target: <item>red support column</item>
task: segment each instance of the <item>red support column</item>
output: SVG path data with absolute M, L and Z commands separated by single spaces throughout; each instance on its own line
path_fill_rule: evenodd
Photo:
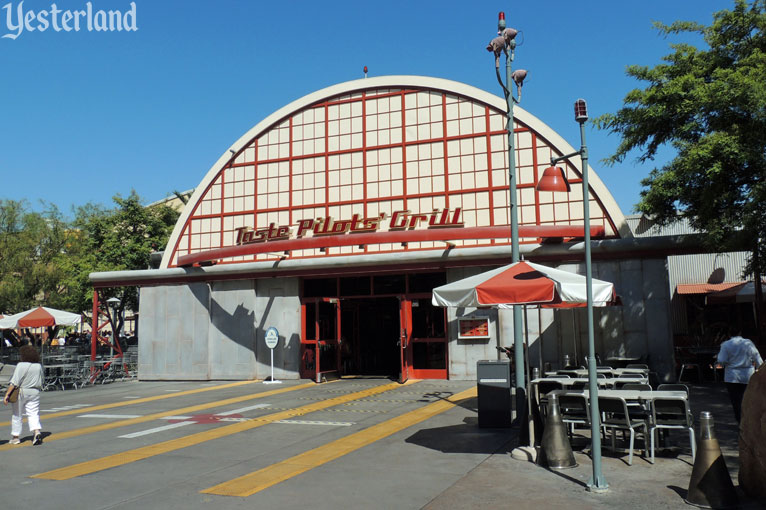
M 94 363 L 96 358 L 98 335 L 98 325 L 99 317 L 98 312 L 99 308 L 98 297 L 98 290 L 94 289 L 93 299 L 92 320 L 91 354 L 91 374 L 94 370 Z

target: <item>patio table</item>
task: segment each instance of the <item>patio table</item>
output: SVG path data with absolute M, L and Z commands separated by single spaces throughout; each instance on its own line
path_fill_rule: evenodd
M 683 391 L 668 391 L 620 389 L 599 389 L 598 396 L 617 397 L 621 397 L 629 402 L 638 403 L 652 400 L 653 398 L 672 397 L 676 398 L 681 397 L 688 400 L 688 395 Z M 556 390 L 552 393 L 561 394 L 583 394 L 589 399 L 589 389 L 583 389 L 581 390 Z
M 618 377 L 624 374 L 630 374 L 639 373 L 643 374 L 645 378 L 648 376 L 649 370 L 645 369 L 633 368 L 630 369 L 626 368 L 597 368 L 597 374 L 612 375 L 612 377 Z M 575 373 L 579 377 L 588 377 L 588 369 L 565 369 L 558 372 Z
M 571 386 L 584 383 L 586 386 L 590 380 L 586 377 L 559 377 L 553 376 L 543 378 L 535 379 L 530 382 L 535 387 L 539 382 L 550 381 L 560 382 L 563 386 Z M 597 384 L 601 387 L 611 387 L 616 383 L 616 379 L 602 378 L 597 378 Z

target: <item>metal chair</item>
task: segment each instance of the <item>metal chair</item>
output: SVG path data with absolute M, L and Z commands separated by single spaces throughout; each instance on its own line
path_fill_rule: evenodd
M 627 364 L 625 368 L 628 369 L 642 369 L 649 370 L 649 366 L 646 364 Z
M 630 432 L 628 465 L 632 465 L 634 443 L 636 430 L 643 428 L 645 447 L 646 451 L 646 444 L 647 422 L 643 419 L 637 419 L 631 416 L 625 399 L 618 397 L 613 397 L 599 396 L 598 401 L 599 409 L 602 414 L 600 425 L 606 434 L 606 429 L 612 429 L 612 449 L 616 452 L 615 440 L 616 434 L 616 430 L 626 430 Z
M 616 379 L 614 385 L 614 389 L 622 389 L 625 385 L 630 384 L 646 384 L 646 379 L 640 376 L 630 375 L 622 375 Z
M 688 399 L 681 397 L 656 397 L 652 399 L 652 419 L 649 427 L 650 441 L 651 463 L 654 463 L 655 455 L 655 432 L 659 429 L 688 429 L 692 454 L 692 462 L 694 462 L 696 455 L 696 443 L 693 425 L 693 417 L 689 405 Z
M 558 397 L 562 421 L 568 425 L 570 438 L 574 433 L 575 425 L 581 425 L 590 426 L 590 417 L 587 397 L 583 394 L 579 395 L 573 395 L 563 394 Z
M 688 370 L 692 370 L 696 371 L 697 377 L 697 382 L 702 384 L 703 380 L 702 368 L 700 364 L 694 361 L 688 361 L 690 360 L 683 361 L 683 359 L 680 363 L 680 371 L 678 377 L 679 384 L 683 379 L 684 372 Z
M 609 366 L 597 366 L 597 371 L 602 370 L 604 371 L 602 372 L 598 372 L 598 374 L 608 378 L 612 378 L 613 374 L 612 370 L 614 370 L 613 367 Z
M 651 385 L 646 383 L 636 383 L 630 382 L 632 383 L 624 383 L 620 389 L 627 390 L 650 391 L 652 391 Z
M 690 394 L 689 386 L 683 384 L 675 383 L 664 383 L 666 384 L 661 384 L 657 386 L 657 391 L 684 391 L 688 398 Z
M 545 416 L 547 405 L 547 394 L 552 391 L 563 389 L 563 385 L 561 382 L 553 380 L 541 380 L 536 383 L 537 389 L 537 399 L 539 406 L 541 416 Z

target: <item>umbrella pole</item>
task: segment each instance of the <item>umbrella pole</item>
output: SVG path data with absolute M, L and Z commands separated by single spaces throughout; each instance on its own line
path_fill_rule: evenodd
M 579 366 L 578 350 L 579 336 L 579 331 L 577 317 L 576 313 L 574 308 L 572 309 L 573 329 L 573 347 L 574 351 L 573 355 L 574 359 L 574 363 Z
M 542 345 L 542 325 L 541 306 L 537 306 L 538 314 L 538 367 L 542 378 L 545 374 L 544 373 L 544 367 Z
M 524 329 L 524 335 L 525 347 L 524 351 L 527 388 L 527 424 L 529 440 L 528 441 L 530 447 L 535 447 L 535 436 L 534 423 L 532 411 L 531 390 L 531 384 L 529 356 L 529 346 L 528 325 L 527 306 L 523 305 Z

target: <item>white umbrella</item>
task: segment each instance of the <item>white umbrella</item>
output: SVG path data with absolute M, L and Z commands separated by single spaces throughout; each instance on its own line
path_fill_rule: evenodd
M 515 305 L 532 304 L 550 307 L 574 307 L 587 305 L 586 277 L 578 274 L 528 262 L 521 261 L 451 283 L 433 289 L 432 302 L 435 306 L 450 307 L 483 307 L 510 308 Z M 606 306 L 617 302 L 613 283 L 592 279 L 593 306 Z
M 0 329 L 31 328 L 54 326 L 70 326 L 78 324 L 82 321 L 81 315 L 45 307 L 38 307 L 29 310 L 5 317 L 0 320 Z
M 515 305 L 537 305 L 545 307 L 583 307 L 587 305 L 587 280 L 585 276 L 524 261 L 521 261 L 432 289 L 432 305 L 446 307 L 481 307 L 510 308 Z M 593 306 L 606 306 L 618 302 L 613 283 L 592 279 Z M 530 422 L 530 446 L 533 446 L 534 428 Z M 527 401 L 530 412 L 532 407 L 530 395 L 527 391 Z

